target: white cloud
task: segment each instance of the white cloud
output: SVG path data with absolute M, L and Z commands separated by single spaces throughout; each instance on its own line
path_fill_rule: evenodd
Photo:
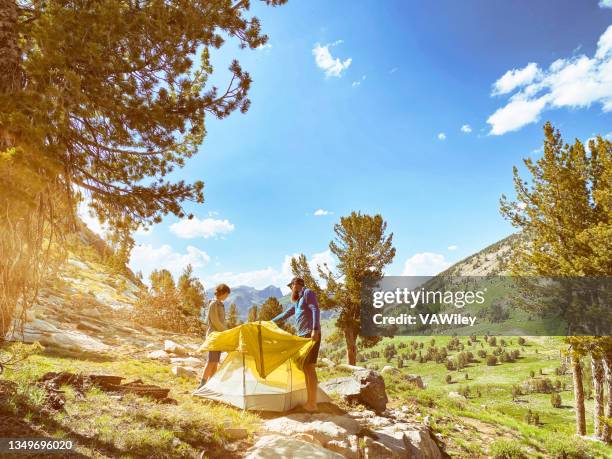
M 388 72 L 391 74 L 392 74 L 398 71 L 398 67 L 394 67 Z
M 89 201 L 86 199 L 79 203 L 77 213 L 80 218 L 85 224 L 89 229 L 104 239 L 108 233 L 110 229 L 107 224 L 101 224 L 97 217 L 93 212 L 89 206 Z
M 514 100 L 505 106 L 499 109 L 486 120 L 491 126 L 490 134 L 495 135 L 501 135 L 507 132 L 517 130 L 525 125 L 539 120 L 540 113 L 544 108 L 547 102 L 547 97 L 544 96 L 539 99 L 533 100 Z
M 342 43 L 342 39 L 332 43 L 321 46 L 318 42 L 312 50 L 312 54 L 314 55 L 316 65 L 325 72 L 326 77 L 341 77 L 343 72 L 350 66 L 352 59 L 348 58 L 342 61 L 338 58 L 334 58 L 331 54 L 329 48 Z
M 454 251 L 458 249 L 458 246 L 456 245 L 451 245 L 446 248 L 450 251 Z
M 325 216 L 333 214 L 333 212 L 326 210 L 322 209 L 318 209 L 312 214 L 315 216 Z
M 204 276 L 203 281 L 206 287 L 223 282 L 231 286 L 245 285 L 261 289 L 271 285 L 279 286 L 285 294 L 290 290 L 286 286 L 293 276 L 290 264 L 292 258 L 298 256 L 298 254 L 286 255 L 280 267 L 276 268 L 270 266 L 256 270 L 241 272 L 220 272 L 208 276 Z M 317 265 L 323 266 L 326 262 L 332 270 L 335 266 L 335 261 L 329 249 L 323 252 L 313 254 L 308 261 L 309 266 L 313 275 L 318 279 L 318 274 Z
M 196 269 L 206 266 L 210 261 L 210 256 L 205 252 L 193 246 L 188 246 L 185 253 L 176 252 L 170 245 L 165 244 L 160 247 L 155 248 L 150 244 L 141 244 L 136 246 L 132 249 L 130 261 L 130 266 L 133 271 L 141 271 L 146 279 L 151 272 L 156 269 L 168 269 L 175 277 L 179 275 L 186 266 L 190 264 Z
M 191 239 L 201 237 L 206 239 L 212 237 L 230 233 L 235 229 L 235 225 L 231 223 L 226 219 L 223 220 L 211 218 L 206 218 L 201 220 L 196 217 L 189 219 L 184 219 L 171 225 L 169 230 L 180 238 Z
M 443 141 L 444 140 L 446 139 L 446 134 L 444 132 L 440 132 L 437 136 L 438 139 Z
M 612 0 L 600 0 L 599 5 L 602 8 L 611 8 L 612 10 Z
M 366 75 L 363 75 L 361 79 L 362 80 L 353 81 L 352 83 L 352 87 L 357 87 L 361 85 L 361 81 L 365 81 L 367 77 Z
M 585 108 L 595 103 L 600 103 L 604 112 L 612 111 L 612 24 L 599 38 L 595 56 L 578 55 L 556 60 L 546 70 L 542 70 L 533 62 L 522 69 L 508 71 L 494 85 L 493 95 L 506 94 L 516 91 L 509 99 L 508 103 L 494 112 L 487 121 L 491 126 L 490 135 L 500 135 L 519 129 L 528 124 L 538 121 L 543 111 L 558 108 Z
M 268 43 L 265 44 L 261 45 L 260 45 L 255 49 L 258 50 L 268 50 L 272 48 L 273 47 L 272 44 Z
M 444 258 L 445 255 L 427 252 L 422 253 L 418 253 L 407 259 L 404 265 L 404 269 L 401 275 L 408 276 L 427 276 L 439 274 L 452 264 Z
M 461 126 L 461 132 L 466 133 L 471 133 L 472 131 L 472 129 L 470 125 L 469 124 L 465 124 Z
M 536 63 L 529 63 L 527 66 L 521 69 L 513 69 L 508 71 L 493 84 L 493 88 L 492 95 L 499 95 L 506 94 L 520 87 L 522 87 L 530 83 L 541 74 L 541 71 Z

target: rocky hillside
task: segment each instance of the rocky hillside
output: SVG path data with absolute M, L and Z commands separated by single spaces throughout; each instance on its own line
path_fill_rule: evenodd
M 140 325 L 130 320 L 130 314 L 142 284 L 128 268 L 122 273 L 118 273 L 103 263 L 101 255 L 105 246 L 103 241 L 84 226 L 78 235 L 80 242 L 68 252 L 65 262 L 61 265 L 54 278 L 48 282 L 41 290 L 37 304 L 26 313 L 26 322 L 15 321 L 13 335 L 8 339 L 28 343 L 38 342 L 43 345 L 65 349 L 93 352 L 110 351 L 129 353 L 144 348 L 153 341 L 159 341 L 160 337 L 170 339 L 175 338 L 175 334 Z
M 441 273 L 440 276 L 474 276 L 501 275 L 506 274 L 508 258 L 511 252 L 513 244 L 520 243 L 520 234 L 513 234 L 505 238 L 456 263 Z

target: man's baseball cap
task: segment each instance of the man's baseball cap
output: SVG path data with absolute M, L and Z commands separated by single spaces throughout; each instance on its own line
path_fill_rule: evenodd
M 300 277 L 294 277 L 288 285 L 287 283 L 287 287 L 293 287 L 291 286 L 295 283 L 301 284 L 300 285 L 304 286 L 305 284 L 304 280 Z

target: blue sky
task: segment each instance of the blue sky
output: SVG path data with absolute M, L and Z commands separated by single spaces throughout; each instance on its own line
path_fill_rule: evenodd
M 230 42 L 212 56 L 219 73 L 214 80 L 224 82 L 228 63 L 235 56 L 252 75 L 251 108 L 246 115 L 236 113 L 224 120 L 208 119 L 206 142 L 176 177 L 205 181 L 205 205 L 186 207 L 198 218 L 188 223 L 169 218 L 145 234 L 138 233 L 130 266 L 145 273 L 156 267 L 166 267 L 177 273 L 190 261 L 207 288 L 220 281 L 259 287 L 287 283 L 289 256 L 304 252 L 314 263 L 333 260 L 327 249 L 336 221 L 353 210 L 382 214 L 394 236 L 397 255 L 387 274 L 432 274 L 514 232 L 498 211 L 500 194 L 512 194 L 512 167 L 528 156 L 537 157 L 542 141 L 542 124 L 550 119 L 567 140 L 612 132 L 612 26 L 612 1 L 484 1 L 292 1 L 277 9 L 255 5 L 255 11 L 271 41 L 263 49 L 242 51 Z

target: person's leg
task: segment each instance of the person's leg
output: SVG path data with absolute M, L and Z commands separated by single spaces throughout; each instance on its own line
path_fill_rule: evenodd
M 210 351 L 208 357 L 208 358 L 203 374 L 200 384 L 200 386 L 204 385 L 215 373 L 217 370 L 220 358 L 220 352 L 214 351 Z
M 318 381 L 316 372 L 316 368 L 314 363 L 309 363 L 304 365 L 304 370 L 306 382 L 307 396 L 307 400 L 303 407 L 307 410 L 317 410 L 317 399 Z

